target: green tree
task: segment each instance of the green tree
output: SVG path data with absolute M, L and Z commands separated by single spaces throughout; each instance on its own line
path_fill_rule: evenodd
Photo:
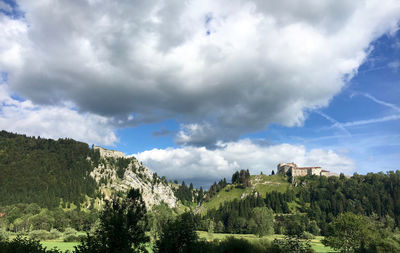
M 358 249 L 367 247 L 373 240 L 373 228 L 370 223 L 366 216 L 358 215 L 351 213 L 343 213 L 333 220 L 330 224 L 329 233 L 322 242 L 324 245 L 329 246 L 341 252 L 353 252 Z
M 89 235 L 82 241 L 80 245 L 76 247 L 76 253 L 91 252 L 105 252 L 110 253 L 115 252 L 147 252 L 145 245 L 150 240 L 145 234 L 145 229 L 147 221 L 145 204 L 138 189 L 131 189 L 128 193 L 125 199 L 115 198 L 111 201 L 107 202 L 103 211 L 100 216 L 100 221 L 99 228 L 95 231 L 93 236 Z
M 209 220 L 208 229 L 208 235 L 211 239 L 213 236 L 215 226 L 215 222 L 211 219 Z
M 257 207 L 253 209 L 252 214 L 252 220 L 254 220 L 254 224 L 252 221 L 252 227 L 253 233 L 261 237 L 268 234 L 272 234 L 273 232 L 274 218 L 274 214 L 272 210 L 268 208 L 264 207 Z
M 172 221 L 167 222 L 163 227 L 161 235 L 154 248 L 154 252 L 165 253 L 177 253 L 192 252 L 195 250 L 196 244 L 198 240 L 198 236 L 195 230 L 195 225 L 194 218 L 192 213 L 187 212 L 182 214 Z
M 162 231 L 163 226 L 169 221 L 170 221 L 174 220 L 174 216 L 171 208 L 169 208 L 167 204 L 163 203 L 159 205 L 153 206 L 152 210 L 149 214 L 149 220 L 150 230 L 152 237 L 156 240 L 159 238 Z

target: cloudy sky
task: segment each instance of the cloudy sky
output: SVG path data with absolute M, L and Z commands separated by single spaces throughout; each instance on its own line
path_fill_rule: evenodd
M 189 181 L 205 186 L 222 177 L 228 177 L 239 168 L 250 169 L 251 173 L 269 173 L 280 162 L 294 162 L 303 166 L 321 166 L 336 172 L 363 173 L 400 169 L 400 1 L 396 0 L 301 0 L 253 0 L 187 1 L 75 0 L 68 1 L 34 0 L 19 1 L 0 0 L 0 129 L 29 135 L 53 138 L 68 137 L 135 155 L 153 170 L 170 178 Z

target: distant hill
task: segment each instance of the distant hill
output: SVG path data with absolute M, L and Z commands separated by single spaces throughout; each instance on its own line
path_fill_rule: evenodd
M 32 137 L 1 131 L 0 136 L 0 206 L 12 205 L 19 203 L 38 203 L 41 207 L 52 208 L 59 207 L 70 208 L 71 204 L 79 209 L 84 208 L 100 207 L 109 196 L 118 192 L 124 192 L 131 188 L 139 188 L 148 207 L 164 202 L 171 207 L 177 207 L 178 201 L 174 194 L 174 186 L 165 179 L 165 177 L 161 178 L 144 166 L 134 157 L 127 157 L 121 152 L 104 149 L 100 147 L 89 148 L 88 144 L 69 139 L 62 139 L 56 140 Z

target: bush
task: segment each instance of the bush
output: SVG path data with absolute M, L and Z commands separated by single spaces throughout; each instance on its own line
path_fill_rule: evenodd
M 272 251 L 270 252 L 280 252 L 284 253 L 288 252 L 305 253 L 310 253 L 315 252 L 312 248 L 309 240 L 305 241 L 301 241 L 299 237 L 295 236 L 285 236 L 285 238 L 283 239 L 275 239 L 272 244 Z
M 219 243 L 218 250 L 215 252 L 225 252 L 234 253 L 238 252 L 243 253 L 257 253 L 270 252 L 271 243 L 270 245 L 269 241 L 263 240 L 262 240 L 258 242 L 251 242 L 245 239 L 238 239 L 233 237 L 229 237 Z
M 271 243 L 267 240 L 249 241 L 245 239 L 238 239 L 231 236 L 221 241 L 215 240 L 211 242 L 203 241 L 197 241 L 194 248 L 189 251 L 182 251 L 180 252 L 203 253 L 261 253 L 270 252 L 281 253 L 281 251 L 271 251 Z
M 46 240 L 50 239 L 50 232 L 49 232 L 45 230 L 34 230 L 30 232 L 29 232 L 28 236 L 30 239 L 42 241 L 40 240 Z
M 56 229 L 51 229 L 49 234 L 49 238 L 50 240 L 60 238 L 62 234 L 61 232 L 60 232 Z
M 27 252 L 32 253 L 62 253 L 58 249 L 54 249 L 48 250 L 42 246 L 38 240 L 24 238 L 17 236 L 19 237 L 17 237 L 11 241 L 0 241 L 0 253 L 23 253 Z
M 311 240 L 315 238 L 316 237 L 312 234 L 306 231 L 304 231 L 301 236 L 302 240 L 303 239 Z
M 7 241 L 9 237 L 9 234 L 4 228 L 0 228 L 0 242 L 3 241 Z
M 77 231 L 74 229 L 69 227 L 65 229 L 64 234 L 65 237 L 71 235 L 76 235 Z
M 67 235 L 69 236 L 65 236 L 63 240 L 65 242 L 78 242 L 85 238 L 87 236 L 83 235 Z
M 71 228 L 67 228 L 64 232 L 64 237 L 63 241 L 66 242 L 76 242 L 80 241 L 80 237 L 77 235 L 77 231 L 75 229 Z

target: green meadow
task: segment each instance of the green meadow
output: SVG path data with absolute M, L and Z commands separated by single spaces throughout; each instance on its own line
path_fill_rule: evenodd
M 210 240 L 222 240 L 227 237 L 232 236 L 236 238 L 245 239 L 250 241 L 261 240 L 266 240 L 264 239 L 270 240 L 279 239 L 283 239 L 284 235 L 271 235 L 260 238 L 253 234 L 233 234 L 219 233 L 215 233 L 210 236 L 207 232 L 201 231 L 197 232 L 201 239 Z M 61 240 L 52 240 L 50 241 L 42 241 L 41 244 L 49 249 L 56 247 L 64 252 L 68 250 L 72 252 L 75 246 L 79 244 L 78 242 L 64 242 Z M 334 250 L 328 247 L 324 246 L 321 242 L 323 238 L 322 236 L 318 236 L 314 239 L 310 241 L 313 249 L 318 253 L 322 253 L 335 252 Z M 150 253 L 152 252 L 150 244 L 148 248 Z

